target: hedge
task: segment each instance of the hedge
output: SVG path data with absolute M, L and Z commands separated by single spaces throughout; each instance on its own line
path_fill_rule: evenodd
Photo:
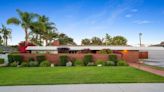
M 109 56 L 109 61 L 113 61 L 116 67 L 118 61 L 117 56 L 118 55 L 112 54 L 110 55 Z
M 60 59 L 59 62 L 61 66 L 66 66 L 66 64 L 68 61 L 68 56 L 66 55 L 62 55 L 58 58 Z
M 87 63 L 93 62 L 93 58 L 92 55 L 85 55 L 83 59 L 84 65 L 87 66 L 89 64 Z
M 0 64 L 4 64 L 4 59 L 0 58 Z

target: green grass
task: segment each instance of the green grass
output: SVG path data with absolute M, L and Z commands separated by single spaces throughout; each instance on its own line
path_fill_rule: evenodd
M 24 68 L 10 67 L 1 67 L 0 70 L 0 85 L 32 85 L 41 84 L 39 85 L 46 84 L 74 84 L 93 83 L 138 83 L 160 82 L 164 82 L 164 77 L 163 77 L 146 72 L 130 67 L 126 66 L 127 67 L 53 67 L 55 68 L 47 67 L 28 67 Z

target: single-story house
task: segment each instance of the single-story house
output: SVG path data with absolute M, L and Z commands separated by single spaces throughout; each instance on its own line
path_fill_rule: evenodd
M 92 45 L 88 46 L 82 46 L 84 45 L 78 46 L 74 46 L 64 45 L 61 45 L 57 46 L 29 46 L 25 49 L 27 50 L 31 53 L 46 53 L 59 54 L 64 53 L 61 50 L 63 49 L 67 51 L 67 53 L 72 54 L 78 54 L 83 50 L 90 50 L 92 54 L 97 54 L 97 50 L 98 51 L 105 49 L 109 49 L 113 51 L 114 52 L 119 52 L 122 53 L 123 57 L 122 58 L 129 62 L 137 62 L 140 60 L 138 59 L 149 58 L 153 58 L 152 54 L 154 50 L 155 51 L 159 51 L 161 52 L 159 53 L 164 55 L 164 47 L 140 47 L 124 46 L 90 46 Z M 151 57 L 148 56 L 150 55 Z M 116 53 L 118 54 L 120 53 Z

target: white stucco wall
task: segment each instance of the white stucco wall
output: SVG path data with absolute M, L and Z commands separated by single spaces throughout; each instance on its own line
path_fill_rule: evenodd
M 164 50 L 151 50 L 149 51 L 148 52 L 148 58 L 151 59 L 163 60 L 164 62 Z
M 8 64 L 8 54 L 0 54 L 0 58 L 3 58 L 5 60 L 5 64 Z

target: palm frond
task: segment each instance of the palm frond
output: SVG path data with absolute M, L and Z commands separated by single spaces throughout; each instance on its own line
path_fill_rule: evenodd
M 20 23 L 19 19 L 18 19 L 14 17 L 11 18 L 10 18 L 7 20 L 7 24 L 14 24 L 19 25 Z

